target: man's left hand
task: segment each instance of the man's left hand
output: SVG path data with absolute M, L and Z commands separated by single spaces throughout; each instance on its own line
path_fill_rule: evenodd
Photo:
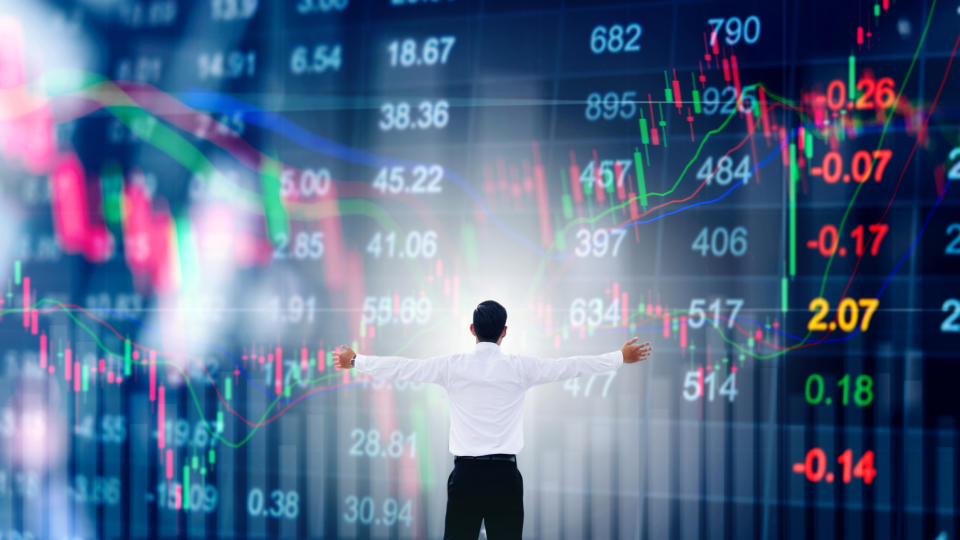
M 637 342 L 639 338 L 635 337 L 625 343 L 622 349 L 623 361 L 626 364 L 636 363 L 648 359 L 653 352 L 649 341 L 638 345 Z
M 352 363 L 356 356 L 355 351 L 346 345 L 342 345 L 339 349 L 339 353 L 336 353 L 337 361 L 337 367 L 343 369 L 352 369 Z

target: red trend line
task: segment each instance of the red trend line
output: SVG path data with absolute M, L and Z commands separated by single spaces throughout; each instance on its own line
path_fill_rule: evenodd
M 212 387 L 218 398 L 227 410 L 249 426 L 259 427 L 272 423 L 302 400 L 317 393 L 350 385 L 355 383 L 345 383 L 312 389 L 289 403 L 282 409 L 264 421 L 253 422 L 248 419 L 231 407 L 220 391 L 205 365 L 189 355 L 157 351 L 163 356 L 185 359 L 199 365 L 210 382 Z M 924 133 L 944 87 L 960 42 L 960 35 L 958 35 L 942 80 L 923 125 L 919 131 L 916 141 L 898 179 L 897 186 L 880 220 L 883 221 L 896 197 L 904 175 Z M 46 314 L 58 309 L 69 308 L 82 312 L 95 321 L 108 328 L 121 339 L 128 339 L 107 322 L 95 316 L 82 307 L 74 304 L 61 304 L 57 307 L 38 311 Z M 821 344 L 832 333 L 829 331 L 817 341 L 797 346 L 781 347 L 761 339 L 756 340 L 776 350 L 792 350 L 806 348 Z M 685 198 L 667 202 L 653 207 L 642 214 L 643 217 L 660 208 L 690 200 L 707 184 L 705 179 L 697 189 Z M 747 136 L 723 155 L 726 156 L 742 147 L 754 134 Z M 855 276 L 863 254 L 858 257 L 857 265 L 851 275 L 843 294 L 845 294 Z M 738 324 L 733 320 L 734 327 L 743 334 L 754 338 Z M 658 318 L 651 317 L 636 323 L 640 326 Z M 143 349 L 148 348 L 130 340 L 131 344 Z M 769 110 L 784 105 L 778 103 Z M 731 320 L 721 316 L 716 318 L 729 321 Z
M 689 201 L 694 197 L 707 185 L 708 179 L 704 179 L 696 189 L 686 197 L 669 201 L 652 207 L 636 216 L 622 222 L 619 226 L 623 226 L 626 224 L 651 214 L 655 211 L 669 206 Z M 749 140 L 757 134 L 755 132 L 746 136 L 735 146 L 723 154 L 722 158 L 728 156 L 733 152 L 739 149 Z M 800 109 L 797 107 L 792 107 L 782 103 L 777 103 L 769 108 L 770 112 L 778 107 L 792 109 Z M 719 170 L 721 160 L 717 160 L 717 165 L 712 172 L 710 178 Z
M 882 222 L 897 196 L 897 192 L 910 162 L 920 142 L 939 99 L 952 66 L 953 59 L 960 44 L 960 36 L 959 34 L 949 60 L 936 95 L 928 111 L 927 116 L 921 128 L 917 133 L 917 139 L 910 154 L 900 173 L 897 184 L 897 188 L 891 198 L 880 220 Z M 742 329 L 735 321 L 733 326 L 744 335 L 751 337 L 775 350 L 798 350 L 821 344 L 831 335 L 832 331 L 828 330 L 822 337 L 815 341 L 809 343 L 793 346 L 780 346 L 755 337 Z M 684 202 L 690 199 L 706 185 L 705 179 L 698 188 L 690 195 L 683 199 L 668 202 L 652 208 L 641 215 L 646 215 L 658 208 L 679 202 Z M 841 298 L 845 296 L 856 274 L 858 266 L 864 255 L 860 254 L 856 265 L 850 276 Z M 736 146 L 723 155 L 728 155 L 743 145 L 752 135 L 748 135 Z M 635 324 L 641 325 L 657 317 L 652 317 Z M 566 269 L 566 264 L 558 276 L 550 283 L 554 283 Z M 877 233 L 873 233 L 872 238 Z M 712 172 L 716 173 L 716 169 Z
M 927 113 L 927 116 L 922 126 L 917 132 L 917 139 L 911 151 L 908 159 L 901 170 L 898 180 L 896 188 L 880 220 L 882 222 L 893 203 L 896 198 L 899 187 L 910 162 L 921 140 L 927 125 L 938 103 L 938 101 L 947 79 L 960 42 L 960 34 L 956 40 L 935 98 L 932 103 Z M 790 350 L 806 348 L 820 344 L 824 341 L 831 335 L 833 331 L 829 330 L 819 339 L 811 343 L 788 347 Z M 842 294 L 841 298 L 845 297 L 856 274 L 864 253 L 859 256 Z M 871 236 L 871 240 L 875 237 L 875 232 Z
M 947 79 L 960 42 L 959 34 L 956 41 L 936 95 L 927 113 L 927 117 L 917 134 L 917 138 L 909 157 L 901 171 L 898 179 L 897 186 L 880 220 L 883 221 L 897 196 L 897 192 L 911 160 L 920 142 L 939 99 Z M 776 350 L 798 350 L 821 344 L 831 335 L 832 331 L 828 330 L 823 336 L 814 342 L 793 346 L 779 346 L 760 339 L 758 341 Z M 650 209 L 644 215 L 664 206 L 688 200 L 700 190 L 705 185 L 706 179 L 692 194 L 684 199 L 669 202 Z M 848 280 L 846 287 L 841 297 L 845 296 L 855 276 L 864 254 L 860 254 L 858 258 L 856 265 Z M 750 138 L 749 134 L 738 146 L 727 152 L 727 155 L 744 144 Z M 737 329 L 749 337 L 751 336 L 734 323 Z M 871 239 L 875 236 L 873 232 Z
M 213 144 L 230 154 L 242 165 L 256 173 L 260 174 L 264 161 L 274 159 L 254 147 L 241 137 L 230 136 L 232 130 L 208 114 L 189 107 L 166 92 L 146 83 L 122 81 L 103 81 L 114 86 L 116 90 L 124 95 L 145 111 L 155 116 L 162 118 L 183 131 Z M 380 194 L 373 191 L 369 182 L 353 182 L 331 178 L 331 182 L 335 184 L 336 189 L 330 192 L 349 197 L 375 197 L 401 199 L 408 203 L 420 207 L 424 206 L 415 195 L 402 192 L 398 194 Z M 74 120 L 93 113 L 100 109 L 110 107 L 109 98 L 101 95 L 110 93 L 110 89 L 101 89 L 94 97 L 74 96 L 59 96 L 91 102 L 92 106 L 69 118 L 60 120 L 60 123 Z M 283 167 L 298 173 L 303 170 L 275 159 Z M 302 202 L 313 202 L 335 198 L 328 196 L 318 196 Z M 199 128 L 205 128 L 206 134 L 202 136 L 197 134 Z
M 910 152 L 903 168 L 898 178 L 893 195 L 887 205 L 877 223 L 882 223 L 885 219 L 896 197 L 907 169 L 922 139 L 932 115 L 933 111 L 936 107 L 946 82 L 960 42 L 960 34 L 959 32 L 954 45 L 943 76 L 936 94 L 924 121 L 917 133 L 917 138 Z M 858 255 L 856 263 L 852 273 L 840 297 L 845 298 L 860 265 L 866 250 Z M 873 231 L 867 244 L 874 239 L 877 233 Z

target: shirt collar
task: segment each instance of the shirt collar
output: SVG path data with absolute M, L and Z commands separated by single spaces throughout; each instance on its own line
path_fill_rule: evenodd
M 482 341 L 476 344 L 476 351 L 485 351 L 498 350 L 500 346 L 495 343 Z

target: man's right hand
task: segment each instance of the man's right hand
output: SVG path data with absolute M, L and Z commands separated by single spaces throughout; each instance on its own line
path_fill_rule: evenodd
M 639 362 L 648 359 L 652 353 L 650 342 L 645 342 L 642 344 L 637 344 L 638 338 L 635 337 L 624 344 L 622 350 L 623 360 L 625 364 L 630 364 Z
M 353 367 L 352 363 L 357 355 L 348 345 L 343 345 L 335 350 L 335 355 L 337 360 L 336 364 L 339 369 L 350 369 Z

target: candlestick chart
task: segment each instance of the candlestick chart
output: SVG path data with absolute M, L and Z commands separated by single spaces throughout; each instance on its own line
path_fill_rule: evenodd
M 0 2 L 0 538 L 430 538 L 442 536 L 450 456 L 447 394 L 429 383 L 380 381 L 336 366 L 335 353 L 345 343 L 361 353 L 422 358 L 472 349 L 471 316 L 475 304 L 492 297 L 508 309 L 506 352 L 552 357 L 613 351 L 634 335 L 653 344 L 654 357 L 637 366 L 537 387 L 527 394 L 521 470 L 526 480 L 524 538 L 951 538 L 958 533 L 957 353 L 960 336 L 960 75 L 954 61 L 960 42 L 960 6 L 955 1 L 799 2 L 404 0 L 203 0 Z

